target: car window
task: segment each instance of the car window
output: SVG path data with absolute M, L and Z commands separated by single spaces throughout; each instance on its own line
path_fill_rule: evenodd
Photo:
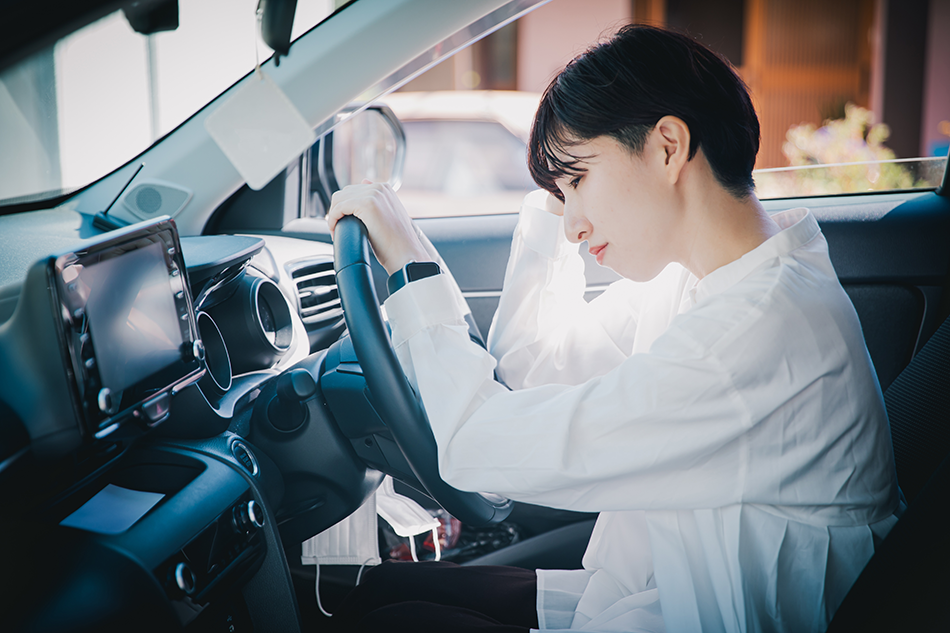
M 527 169 L 525 157 L 526 143 L 497 122 L 462 120 L 419 120 L 403 122 L 407 144 L 405 164 L 400 195 L 410 213 L 417 218 L 441 215 L 474 215 L 499 212 L 497 205 L 500 201 L 509 200 L 513 206 L 507 206 L 507 212 L 516 212 L 524 194 L 536 188 Z
M 753 172 L 757 196 L 761 199 L 771 199 L 850 194 L 884 191 L 928 190 L 937 188 L 942 183 L 947 164 L 947 157 L 931 157 L 908 159 L 886 159 L 825 164 L 813 164 L 758 170 Z
M 761 199 L 921 189 L 932 189 L 940 185 L 947 162 L 947 157 L 897 158 L 895 152 L 886 145 L 890 132 L 888 126 L 875 120 L 874 114 L 870 110 L 848 102 L 839 118 L 825 120 L 820 127 L 807 122 L 790 126 L 781 147 L 786 167 L 765 168 L 754 171 L 757 193 Z
M 553 0 L 426 72 L 391 96 L 391 106 L 407 128 L 406 171 L 401 195 L 414 216 L 516 213 L 520 202 L 515 187 L 501 184 L 506 176 L 518 183 L 523 176 L 524 146 L 534 110 L 485 115 L 485 101 L 520 93 L 538 95 L 561 68 L 590 45 L 629 21 L 658 24 L 687 33 L 727 57 L 750 88 L 761 126 L 761 143 L 754 173 L 758 197 L 767 199 L 932 189 L 941 185 L 950 146 L 950 102 L 940 97 L 950 83 L 950 68 L 943 61 L 950 49 L 937 34 L 950 23 L 932 7 L 927 19 L 901 29 L 887 27 L 903 19 L 897 7 L 862 1 L 776 3 L 763 0 L 723 0 L 711 11 L 708 4 L 691 0 L 620 2 L 582 2 L 578 0 Z M 471 93 L 470 102 L 445 96 Z M 496 130 L 515 130 L 509 135 L 490 132 L 492 120 Z

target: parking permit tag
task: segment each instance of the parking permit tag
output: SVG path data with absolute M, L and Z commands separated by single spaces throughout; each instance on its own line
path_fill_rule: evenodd
M 257 70 L 237 92 L 206 119 L 205 128 L 250 187 L 255 190 L 260 190 L 315 142 L 315 134 L 299 111 L 268 75 Z

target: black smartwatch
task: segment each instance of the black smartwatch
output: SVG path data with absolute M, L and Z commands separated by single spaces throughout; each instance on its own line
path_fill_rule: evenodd
M 440 274 L 442 272 L 440 266 L 435 262 L 409 262 L 401 269 L 392 274 L 388 279 L 387 286 L 390 296 L 410 282 Z

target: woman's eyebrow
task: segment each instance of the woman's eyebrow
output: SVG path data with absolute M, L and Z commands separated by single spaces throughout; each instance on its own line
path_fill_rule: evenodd
M 569 154 L 559 158 L 566 167 L 573 171 L 580 172 L 587 172 L 587 166 L 596 163 L 596 161 L 592 160 L 598 158 L 598 154 L 577 155 Z M 563 159 L 567 157 L 567 161 Z
M 597 159 L 601 156 L 597 153 L 587 154 L 587 155 L 575 157 L 579 161 L 577 162 L 588 164 L 596 163 L 598 161 L 594 160 Z

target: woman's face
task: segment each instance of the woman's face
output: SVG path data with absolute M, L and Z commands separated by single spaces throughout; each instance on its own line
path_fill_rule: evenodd
M 571 155 L 583 158 L 577 166 L 587 171 L 581 174 L 565 176 L 556 182 L 564 197 L 564 221 L 567 238 L 575 244 L 586 240 L 597 262 L 634 281 L 649 281 L 672 261 L 682 236 L 679 230 L 679 206 L 664 169 L 665 151 L 657 139 L 658 132 L 653 130 L 641 155 L 635 156 L 611 137 L 602 136 L 572 147 Z

